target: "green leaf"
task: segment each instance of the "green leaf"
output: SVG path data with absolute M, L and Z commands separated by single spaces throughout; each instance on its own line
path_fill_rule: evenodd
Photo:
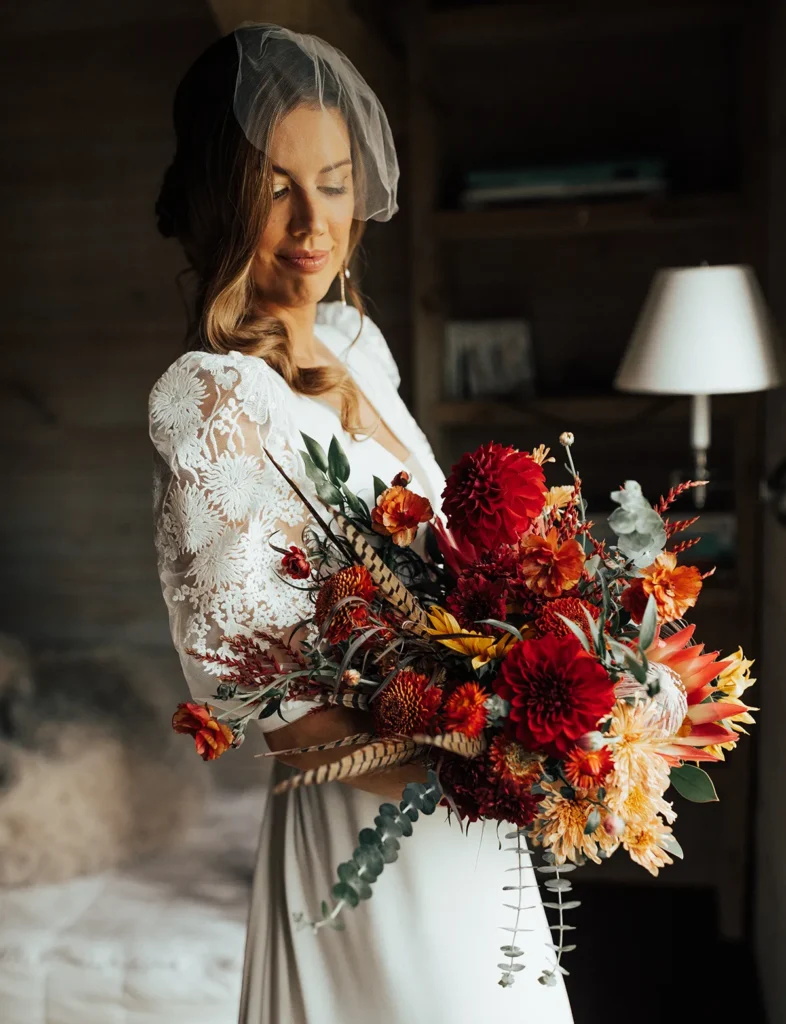
M 325 474 L 314 463 L 310 455 L 305 451 L 301 451 L 300 454 L 303 461 L 306 474 L 315 484 L 319 484 L 325 480 Z
M 366 503 L 352 492 L 344 485 L 342 488 L 342 492 L 347 503 L 356 516 L 367 519 L 370 519 L 370 512 Z
M 343 901 L 353 908 L 357 907 L 359 902 L 359 896 L 353 888 L 347 884 L 343 883 L 336 883 L 331 890 L 334 899 Z
M 625 662 L 629 671 L 640 684 L 645 685 L 647 680 L 646 671 L 642 665 L 629 653 L 625 657 Z
M 559 618 L 563 621 L 574 634 L 580 642 L 587 653 L 590 653 L 590 644 L 589 639 L 584 631 L 575 623 L 559 613 L 556 613 Z
M 381 480 L 381 479 L 374 474 L 373 480 L 374 486 L 375 502 L 383 492 L 388 489 L 388 485 Z
M 340 444 L 334 435 L 330 443 L 328 453 L 328 471 L 332 481 L 337 485 L 347 481 L 350 474 L 350 464 Z
M 597 807 L 594 807 L 590 813 L 587 820 L 584 831 L 584 835 L 589 835 L 595 832 L 600 827 L 601 821 L 601 814 Z
M 478 624 L 488 624 L 505 631 L 514 636 L 517 640 L 522 641 L 523 637 L 520 631 L 516 627 L 509 623 L 493 618 L 489 618 L 490 619 L 477 620 Z
M 670 853 L 680 859 L 684 859 L 684 853 L 679 843 L 673 835 L 667 835 L 662 840 L 663 847 Z
M 321 445 L 315 440 L 301 431 L 301 435 L 305 444 L 309 455 L 316 467 L 326 473 L 328 470 L 328 460 L 325 452 Z
M 316 482 L 315 489 L 320 500 L 329 505 L 336 506 L 340 505 L 341 501 L 341 493 L 332 483 L 325 479 L 320 482 Z
M 588 578 L 592 579 L 597 571 L 600 561 L 599 555 L 595 554 L 586 560 L 584 568 Z
M 654 595 L 650 594 L 645 611 L 643 615 L 639 633 L 639 645 L 642 650 L 646 650 L 651 646 L 654 641 L 657 627 L 657 607 Z
M 702 769 L 694 765 L 685 764 L 679 767 L 672 768 L 670 774 L 671 782 L 675 789 L 685 798 L 691 801 L 700 803 L 709 802 L 717 802 L 718 798 L 714 785 L 708 774 Z

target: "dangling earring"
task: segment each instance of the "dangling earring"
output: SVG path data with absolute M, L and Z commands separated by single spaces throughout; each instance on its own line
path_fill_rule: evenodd
M 342 265 L 342 269 L 339 275 L 340 291 L 341 302 L 343 306 L 347 306 L 346 297 L 346 282 L 350 277 L 350 272 L 348 267 Z

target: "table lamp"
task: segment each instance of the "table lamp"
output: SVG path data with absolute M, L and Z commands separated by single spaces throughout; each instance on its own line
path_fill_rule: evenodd
M 775 345 L 776 333 L 753 270 L 744 265 L 704 266 L 659 270 L 654 278 L 616 378 L 615 387 L 621 391 L 692 396 L 692 437 L 697 479 L 708 480 L 707 457 L 711 436 L 710 395 L 717 394 L 756 392 L 779 386 L 782 380 Z M 694 492 L 698 507 L 704 504 L 704 487 Z

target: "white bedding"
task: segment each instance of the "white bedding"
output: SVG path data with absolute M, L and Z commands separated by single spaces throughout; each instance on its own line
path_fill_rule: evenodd
M 6 1024 L 232 1024 L 237 1021 L 246 921 L 260 816 L 266 796 L 259 791 L 218 791 L 210 798 L 201 824 L 192 830 L 183 846 L 130 869 L 55 885 L 0 890 L 0 1020 Z

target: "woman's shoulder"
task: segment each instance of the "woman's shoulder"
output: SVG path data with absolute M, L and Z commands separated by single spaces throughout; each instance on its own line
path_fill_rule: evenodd
M 345 305 L 340 302 L 324 302 L 317 305 L 316 323 L 333 328 L 342 334 L 347 342 L 347 348 L 360 352 L 380 366 L 396 388 L 400 386 L 400 376 L 395 360 L 381 331 L 374 321 L 366 313 L 362 314 L 353 305 Z
M 149 398 L 149 415 L 151 426 L 171 430 L 199 426 L 219 405 L 239 406 L 249 418 L 261 424 L 266 422 L 282 400 L 282 379 L 263 359 L 236 351 L 221 353 L 197 350 L 187 352 L 175 359 L 153 385 Z

